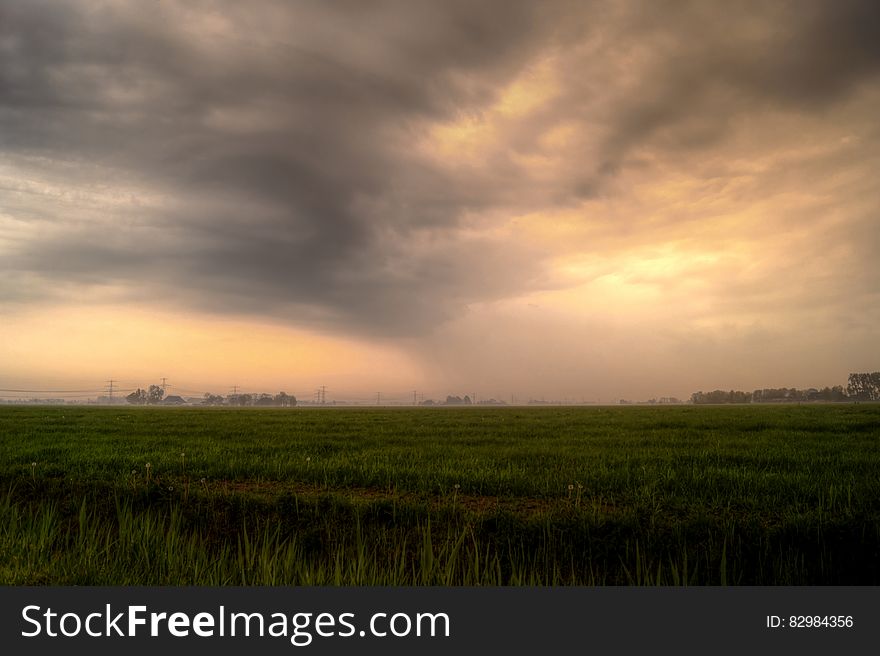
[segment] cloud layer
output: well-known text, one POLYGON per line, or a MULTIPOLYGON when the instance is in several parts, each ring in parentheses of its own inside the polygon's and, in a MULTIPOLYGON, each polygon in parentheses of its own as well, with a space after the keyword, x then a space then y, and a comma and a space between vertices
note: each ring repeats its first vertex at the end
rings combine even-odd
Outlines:
POLYGON ((471 297, 511 292, 508 285, 491 283, 493 267, 510 268, 516 254, 453 234, 467 210, 492 205, 478 181, 468 182, 411 151, 428 123, 447 120, 493 99, 498 85, 516 73, 542 36, 540 24, 550 20, 529 3, 487 6, 476 13, 465 3, 392 3, 378 8, 320 3, 262 3, 244 8, 238 3, 69 3, 4 3, 0 79, 2 151, 8 185, 6 218, 20 233, 7 248, 6 272, 18 278, 4 296, 10 298, 25 280, 36 288, 114 283, 131 293, 168 295, 218 311, 277 314, 301 321, 333 324, 344 330, 406 334, 442 319, 453 306, 471 297))
POLYGON ((269 318, 305 328, 371 338, 424 337, 469 320, 474 310, 546 293, 558 302, 560 324, 587 314, 606 320, 641 321, 635 309, 619 307, 628 294, 650 310, 677 305, 676 340, 703 330, 783 330, 806 319, 840 340, 848 328, 871 331, 880 284, 877 171, 880 149, 875 115, 880 99, 880 6, 875 2, 718 3, 436 2, 50 2, 10 0, 0 7, 0 302, 6 310, 72 299, 77 302, 163 303, 198 311, 269 318))

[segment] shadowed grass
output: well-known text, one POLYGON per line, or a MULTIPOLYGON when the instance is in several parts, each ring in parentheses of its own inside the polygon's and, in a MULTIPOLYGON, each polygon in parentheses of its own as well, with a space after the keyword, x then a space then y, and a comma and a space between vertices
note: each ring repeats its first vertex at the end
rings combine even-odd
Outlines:
POLYGON ((271 410, 0 407, 0 576, 5 584, 394 585, 524 585, 877 584, 880 537, 880 406, 866 404, 833 406, 628 408, 271 410))

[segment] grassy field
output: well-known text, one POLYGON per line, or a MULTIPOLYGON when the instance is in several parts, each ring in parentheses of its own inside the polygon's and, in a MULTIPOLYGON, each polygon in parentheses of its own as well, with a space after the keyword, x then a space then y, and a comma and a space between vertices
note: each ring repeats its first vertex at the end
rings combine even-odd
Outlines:
POLYGON ((880 405, 697 407, 238 410, 0 406, 0 582, 5 584, 388 585, 529 585, 880 584, 880 405))

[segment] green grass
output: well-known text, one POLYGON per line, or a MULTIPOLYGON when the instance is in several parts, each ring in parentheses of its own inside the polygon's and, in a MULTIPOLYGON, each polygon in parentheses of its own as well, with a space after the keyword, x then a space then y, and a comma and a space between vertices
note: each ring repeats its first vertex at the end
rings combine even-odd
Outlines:
POLYGON ((880 584, 880 405, 697 407, 283 410, 20 407, 0 407, 0 582, 7 584, 386 585, 533 585, 880 584))

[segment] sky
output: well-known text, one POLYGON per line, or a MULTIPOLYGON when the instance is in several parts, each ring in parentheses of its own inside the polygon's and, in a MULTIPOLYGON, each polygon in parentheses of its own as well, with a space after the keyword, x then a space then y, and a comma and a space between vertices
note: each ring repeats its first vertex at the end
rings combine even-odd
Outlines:
POLYGON ((181 390, 228 392, 234 384, 245 390, 308 394, 326 384, 328 399, 457 395, 597 402, 688 395, 697 390, 844 385, 849 372, 880 370, 880 38, 880 3, 869 1, 730 2, 306 1, 95 1, 3 0, 0 4, 0 389, 93 389, 114 378, 122 387, 146 386, 164 376, 181 390))

